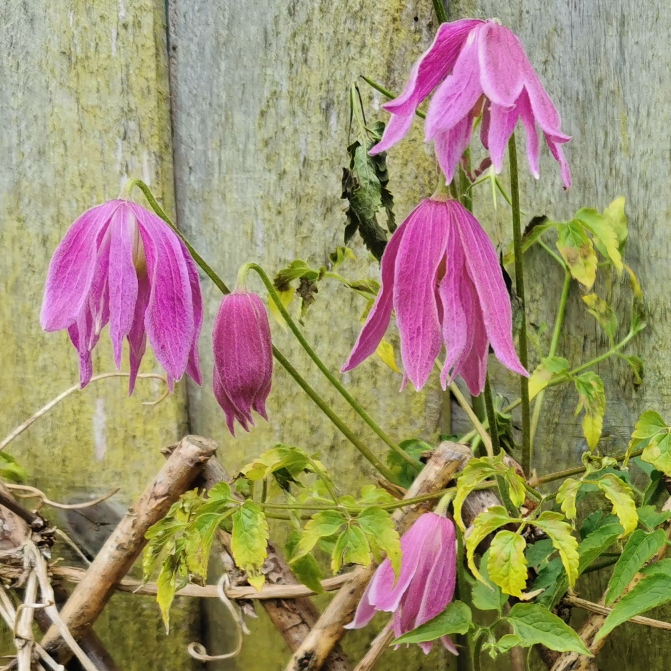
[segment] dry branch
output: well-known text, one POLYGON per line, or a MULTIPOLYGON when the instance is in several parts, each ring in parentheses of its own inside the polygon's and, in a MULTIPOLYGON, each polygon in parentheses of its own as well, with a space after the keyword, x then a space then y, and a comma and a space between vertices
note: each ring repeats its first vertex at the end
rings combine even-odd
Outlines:
MULTIPOLYGON (((360 567, 353 571, 350 578, 333 599, 300 647, 294 654, 287 667, 287 671, 316 671, 321 668, 327 656, 344 634, 344 626, 351 621, 358 603, 376 568, 375 563, 367 567, 360 567)), ((455 443, 443 442, 434 450, 427 464, 406 494, 405 498, 410 498, 444 488, 454 476, 470 453, 469 449, 455 443)), ((421 513, 431 509, 435 502, 426 502, 398 510, 393 515, 397 529, 402 535, 421 513)))
MULTIPOLYGON (((76 640, 90 630, 120 580, 126 575, 146 544, 145 534, 150 527, 164 517, 173 503, 188 489, 217 448, 213 441, 195 436, 186 436, 178 445, 164 466, 144 492, 136 504, 129 510, 106 542, 87 571, 85 577, 76 587, 61 612, 61 618, 76 640)), ((52 626, 40 644, 62 664, 71 657, 71 651, 62 638, 57 627, 52 626)))

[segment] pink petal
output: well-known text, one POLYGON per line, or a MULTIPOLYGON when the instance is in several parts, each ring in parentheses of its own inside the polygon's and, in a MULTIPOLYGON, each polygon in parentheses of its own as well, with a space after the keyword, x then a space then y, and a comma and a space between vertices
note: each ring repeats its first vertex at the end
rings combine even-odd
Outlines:
POLYGON ((138 205, 129 203, 139 223, 147 264, 147 270, 151 287, 151 295, 145 316, 145 328, 157 360, 171 377, 178 381, 185 371, 193 342, 195 330, 192 291, 188 269, 179 238, 162 220, 138 205))
POLYGON ((468 330, 469 323, 461 299, 461 280, 464 273, 464 257, 458 232, 455 226, 450 226, 446 251, 446 273, 439 286, 439 295, 443 310, 442 323, 446 357, 441 374, 441 382, 444 390, 455 375, 448 377, 450 371, 464 354, 468 345, 470 350, 468 330))
POLYGON ((527 92, 523 91, 517 102, 517 108, 519 112, 520 118, 525 128, 527 141, 526 146, 526 150, 530 172, 537 180, 539 177, 539 168, 540 146, 535 119, 529 100, 527 92))
POLYGON ((473 215, 456 201, 449 201, 455 210, 459 224, 458 228, 466 260, 467 271, 476 289, 487 334, 498 359, 512 371, 528 377, 527 372, 522 366, 516 353, 512 337, 512 315, 510 301, 500 268, 495 250, 489 238, 473 215))
POLYGON ((555 136, 555 140, 565 142, 569 141, 571 137, 560 132, 561 122, 560 115, 545 90, 531 64, 525 67, 524 76, 525 88, 528 94, 532 110, 535 118, 543 131, 548 134, 555 136))
POLYGON ((481 142, 485 149, 489 150, 489 144, 490 116, 490 111, 489 109, 490 105, 489 101, 485 100, 483 108, 481 126, 480 130, 481 142))
POLYGON ((472 116, 470 113, 448 131, 439 133, 435 139, 435 149, 437 158, 440 166, 446 177, 446 183, 450 183, 454 176, 454 172, 463 154, 469 146, 473 123, 472 116))
POLYGON ((497 173, 501 172, 504 154, 509 140, 514 131, 519 116, 519 112, 516 107, 508 108, 501 107, 492 103, 489 109, 490 115, 489 127, 488 146, 493 165, 497 173))
POLYGON ((393 309, 394 275, 395 265, 399 247, 408 225, 421 206, 421 202, 393 234, 386 247, 381 262, 381 287, 370 312, 346 363, 342 367, 341 372, 345 372, 354 368, 375 352, 387 329, 393 309))
POLYGON ((132 210, 125 203, 118 207, 112 216, 110 224, 110 243, 108 280, 110 301, 110 331, 116 367, 120 369, 123 340, 130 331, 133 324, 133 320, 138 291, 138 284, 137 273, 133 263, 133 243, 132 238, 133 228, 137 225, 132 210))
POLYGON ((452 642, 449 636, 444 636, 440 638, 441 642, 445 648, 455 656, 459 656, 459 652, 455 646, 452 642))
POLYGON ((566 189, 570 188, 572 181, 570 168, 561 147, 561 144, 552 139, 549 135, 546 134, 546 141, 551 152, 554 158, 559 162, 560 166, 561 175, 566 189))
POLYGON ((133 393, 139 368, 146 349, 145 315, 151 292, 148 276, 144 273, 138 280, 138 290, 132 326, 128 334, 129 350, 130 375, 129 382, 129 396, 133 393))
POLYGON ((485 385, 489 347, 489 343, 483 319, 479 299, 474 285, 467 273, 462 280, 461 291, 462 304, 465 306, 468 322, 469 341, 460 360, 454 365, 454 374, 460 375, 465 382, 471 394, 476 396, 483 392, 485 385))
POLYGON ((414 213, 399 247, 394 279, 394 303, 397 323, 401 337, 401 352, 405 371, 417 390, 421 389, 427 381, 441 347, 442 339, 435 293, 439 266, 444 259, 449 223, 449 213, 445 203, 428 199, 419 205, 414 213))
POLYGON ((76 321, 87 300, 88 293, 95 270, 97 248, 111 216, 120 201, 112 201, 93 208, 81 215, 72 225, 58 246, 51 260, 48 271, 40 319, 43 330, 56 331, 68 327, 76 321))
POLYGON ((491 21, 480 29, 478 35, 479 41, 480 79, 484 93, 496 106, 512 107, 523 89, 525 67, 528 66, 528 60, 518 37, 507 28, 491 21))
POLYGON ((213 389, 215 397, 220 406, 224 411, 226 418, 227 425, 232 436, 235 436, 234 429, 234 421, 237 420, 245 431, 249 432, 248 423, 251 420, 241 414, 232 402, 221 382, 219 374, 215 365, 213 372, 213 389))
POLYGON ((375 607, 370 602, 368 597, 371 583, 369 583, 358 605, 355 615, 354 620, 343 627, 346 629, 359 629, 367 625, 371 620, 377 611, 375 607))
POLYGON ((428 142, 439 134, 454 127, 471 111, 483 92, 480 84, 477 33, 483 28, 479 26, 470 32, 456 63, 453 72, 437 89, 430 103, 425 123, 425 137, 428 142))
POLYGON ((199 357, 198 343, 203 321, 203 302, 197 268, 195 263, 187 249, 182 243, 183 251, 189 277, 189 281, 191 288, 192 302, 194 317, 194 335, 186 370, 187 373, 197 384, 202 385, 202 376, 199 357))
POLYGON ((403 93, 397 98, 382 106, 393 115, 386 129, 382 140, 371 150, 370 154, 376 154, 387 150, 405 135, 412 123, 415 110, 429 94, 448 74, 452 69, 466 38, 471 30, 483 22, 479 20, 466 19, 448 23, 441 24, 431 46, 413 67, 409 80, 403 93))

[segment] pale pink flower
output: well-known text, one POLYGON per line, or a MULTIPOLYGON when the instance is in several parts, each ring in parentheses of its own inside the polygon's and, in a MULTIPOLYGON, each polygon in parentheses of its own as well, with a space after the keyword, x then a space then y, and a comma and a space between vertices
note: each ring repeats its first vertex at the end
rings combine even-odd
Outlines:
POLYGON ((167 373, 170 387, 186 372, 201 385, 198 349, 198 341, 203 315, 202 299, 196 266, 182 241, 168 225, 155 215, 136 204, 123 200, 113 200, 88 210, 74 222, 57 248, 50 262, 40 320, 45 331, 67 330, 79 356, 81 386, 85 387, 92 375, 92 352, 105 325, 109 322, 116 368, 120 367, 124 337, 129 341, 130 376, 129 393, 132 393, 148 337, 157 360, 167 373))
POLYGON ((551 153, 560 165, 562 178, 567 189, 571 184, 570 169, 560 146, 571 138, 560 131, 561 119, 529 61, 519 38, 509 29, 492 20, 465 19, 441 25, 430 48, 414 66, 404 92, 397 98, 382 106, 392 115, 382 139, 369 153, 376 154, 387 150, 401 139, 411 126, 415 112, 423 100, 435 89, 425 121, 425 140, 434 141, 437 158, 449 184, 464 151, 469 146, 475 115, 483 114, 481 130, 482 144, 487 148, 496 171, 500 172, 506 146, 520 118, 527 134, 527 156, 531 173, 538 179, 540 147, 536 124, 541 128, 551 153))
POLYGON ((439 200, 432 198, 421 202, 391 237, 381 261, 381 288, 355 345, 342 371, 349 371, 375 352, 385 333, 394 309, 401 338, 401 354, 406 374, 418 391, 425 385, 443 343, 447 352, 441 377, 443 389, 457 374, 463 378, 472 394, 479 395, 484 389, 488 354, 490 342, 498 359, 511 370, 522 375, 529 375, 519 361, 513 342, 511 305, 495 249, 487 235, 473 215, 456 200, 439 200))
POLYGON ((273 359, 270 327, 265 307, 258 295, 237 290, 223 298, 213 327, 213 346, 214 358, 213 389, 218 402, 224 411, 229 430, 234 436, 234 420, 238 421, 245 430, 249 432, 249 425, 255 425, 250 411, 254 410, 267 420, 265 403, 271 389, 273 359))
MULTIPOLYGON (((385 559, 378 568, 366 589, 358 606, 353 622, 347 625, 346 629, 358 629, 367 625, 378 610, 393 613, 393 627, 396 638, 415 629, 444 611, 453 598, 456 582, 456 538, 454 525, 449 519, 432 512, 422 514, 401 539, 402 561, 400 573, 397 582, 389 560, 385 559)), ((440 640, 452 654, 459 654, 447 635, 440 640)), ((427 655, 434 644, 430 642, 418 643, 427 655)))

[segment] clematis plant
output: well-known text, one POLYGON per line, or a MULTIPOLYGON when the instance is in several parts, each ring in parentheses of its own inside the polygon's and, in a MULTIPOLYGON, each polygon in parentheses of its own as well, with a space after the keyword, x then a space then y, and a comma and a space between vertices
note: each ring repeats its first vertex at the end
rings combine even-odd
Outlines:
MULTIPOLYGON (((635 271, 623 261, 628 226, 623 196, 602 209, 581 208, 567 222, 536 216, 522 232, 515 126, 520 119, 526 133, 530 173, 539 177, 539 127, 568 187, 571 181, 559 115, 515 34, 495 20, 465 19, 441 25, 430 48, 413 67, 406 90, 383 107, 392 114, 388 125, 367 122, 361 91, 354 85, 349 99, 357 136, 349 139, 342 197, 348 200, 345 240, 318 269, 296 258, 271 277, 256 263, 243 264, 233 293, 170 221, 145 184, 134 179, 155 213, 123 198, 95 207, 76 220, 55 252, 49 269, 41 318, 46 331, 66 329, 79 353, 82 387, 92 376, 92 351, 108 322, 117 367, 121 364, 123 339, 129 340, 131 392, 148 339, 171 384, 186 372, 199 383, 198 341, 204 311, 195 262, 224 294, 211 331, 213 393, 231 435, 237 423, 249 432, 256 413, 268 420, 274 358, 369 465, 357 463, 342 445, 318 445, 319 437, 306 432, 307 448, 282 444, 260 447, 231 483, 184 495, 149 533, 144 578, 157 573, 158 600, 166 622, 174 594, 192 578, 206 580, 210 550, 219 529, 230 533, 232 558, 254 587, 262 591, 266 575, 293 571, 308 595, 333 586, 321 580, 326 564, 335 575, 356 566, 339 594, 295 654, 291 670, 309 662, 316 670, 344 630, 370 626, 377 612, 391 616, 360 668, 369 668, 387 643, 418 643, 427 654, 438 639, 449 650, 474 657, 486 650, 492 658, 540 643, 563 654, 591 655, 615 626, 671 598, 671 581, 659 561, 666 550, 668 510, 657 510, 666 476, 671 478, 670 427, 656 411, 642 414, 625 455, 607 456, 601 444, 606 407, 606 387, 594 368, 613 356, 632 369, 629 389, 642 384, 642 361, 625 349, 645 325, 645 305, 635 271), (449 390, 448 403, 473 429, 455 437, 458 425, 397 441, 348 390, 349 376, 364 379, 380 359, 402 384, 393 413, 413 412, 415 405, 404 385, 449 390), (397 230, 386 152, 407 133, 420 104, 433 92, 424 123, 426 139, 435 143, 439 189, 413 208, 397 230), (534 442, 541 423, 545 395, 553 386, 573 385, 584 438, 580 467, 540 476, 532 469, 534 442), (329 281, 363 302, 362 327, 339 379, 308 342, 311 316, 323 300, 318 287, 329 281), (494 182, 511 206, 511 246, 497 248, 485 231, 491 226, 478 207, 478 181, 466 170, 453 180, 477 126, 496 172, 502 171, 507 146, 509 195, 501 180, 494 182), (595 562, 616 544, 622 549, 602 602, 613 608, 595 639, 586 642, 554 612, 562 598, 566 608, 577 602, 571 591, 581 573, 606 567, 595 562), (564 285, 554 293, 546 273, 541 296, 561 295, 551 335, 538 326, 545 313, 528 318, 525 302, 525 253, 532 247, 560 269, 564 285), (568 300, 592 313, 610 346, 589 361, 579 361, 573 346, 560 356, 568 300), (347 416, 290 362, 276 345, 292 336, 354 414, 347 416), (593 289, 597 272, 613 287, 616 273, 627 273, 632 295, 629 330, 618 340, 621 316, 593 289), (324 449, 358 468, 369 481, 358 491, 343 491, 316 451, 324 449), (356 245, 347 246, 357 230, 380 264, 380 276, 350 277, 356 245), (287 524, 284 556, 267 565, 270 515, 287 524), (639 492, 632 487, 627 464, 638 457, 650 480, 639 492), (246 273, 254 270, 264 287, 260 294, 247 289, 246 273), (264 298, 278 322, 273 344, 264 298), (510 373, 516 374, 521 397, 511 400, 510 373), (503 379, 490 365, 495 358, 509 370, 503 379), (384 211, 390 239, 376 219, 384 211), (542 488, 553 481, 562 481, 551 495, 542 488), (490 612, 486 622, 469 604, 490 612), (396 331, 400 339, 400 364, 395 354, 396 331)), ((360 323, 352 320, 352 341, 360 323)))

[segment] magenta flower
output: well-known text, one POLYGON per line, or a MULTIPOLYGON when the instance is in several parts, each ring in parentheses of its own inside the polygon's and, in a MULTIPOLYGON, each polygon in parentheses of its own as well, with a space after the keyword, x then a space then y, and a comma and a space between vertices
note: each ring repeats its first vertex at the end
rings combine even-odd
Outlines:
MULTIPOLYGON (((366 589, 358 606, 353 622, 347 625, 346 629, 359 629, 368 624, 377 611, 393 612, 393 625, 396 638, 416 628, 440 614, 452 600, 456 583, 456 538, 454 525, 449 519, 433 512, 422 514, 401 539, 402 563, 397 582, 389 559, 385 559, 378 568, 366 589)), ((452 654, 459 654, 447 635, 440 640, 452 654)), ((426 654, 431 650, 433 642, 418 643, 426 654)))
POLYGON ((470 142, 474 118, 482 112, 481 138, 490 155, 496 171, 500 172, 506 146, 520 118, 527 134, 527 155, 531 173, 538 179, 540 147, 536 124, 541 128, 551 153, 560 165, 562 178, 567 189, 571 184, 570 169, 560 146, 571 138, 560 131, 561 119, 530 63, 519 39, 512 31, 493 20, 466 19, 441 25, 430 48, 414 66, 404 92, 399 97, 382 106, 393 115, 382 139, 369 153, 376 154, 387 150, 404 137, 412 123, 415 112, 423 100, 436 88, 425 121, 425 141, 434 140, 437 158, 449 184, 464 151, 470 142))
POLYGON ((138 205, 124 200, 113 200, 88 210, 74 222, 57 248, 49 266, 40 320, 44 331, 57 331, 66 328, 79 355, 81 387, 85 387, 92 375, 92 352, 105 325, 109 322, 116 367, 120 367, 124 337, 128 338, 130 366, 129 394, 133 391, 138 370, 146 348, 147 335, 157 359, 167 374, 170 387, 186 372, 201 385, 198 342, 203 316, 202 298, 196 266, 182 241, 161 219, 138 205))
POLYGON ((223 298, 214 324, 213 335, 214 364, 213 387, 216 399, 225 413, 229 430, 234 436, 234 420, 238 421, 245 430, 249 432, 249 424, 254 425, 251 410, 253 409, 267 420, 265 403, 271 389, 273 360, 270 327, 266 311, 262 301, 256 294, 237 290, 223 298))
POLYGON ((421 202, 391 237, 381 261, 381 288, 357 341, 342 371, 353 369, 374 352, 382 339, 394 309, 401 338, 401 354, 406 374, 418 391, 425 385, 444 342, 446 357, 441 376, 443 389, 457 374, 463 378, 472 394, 479 395, 484 389, 488 352, 490 342, 498 359, 511 370, 522 375, 529 375, 518 359, 512 338, 511 305, 494 247, 475 217, 458 202, 431 199, 421 202))

